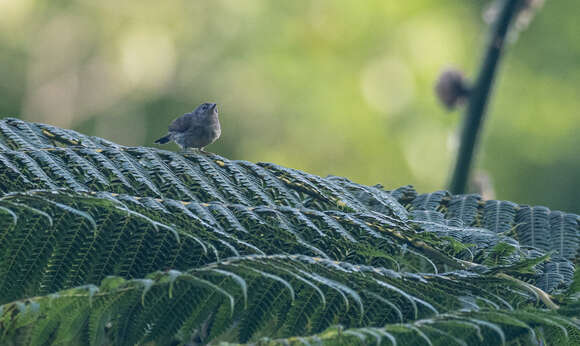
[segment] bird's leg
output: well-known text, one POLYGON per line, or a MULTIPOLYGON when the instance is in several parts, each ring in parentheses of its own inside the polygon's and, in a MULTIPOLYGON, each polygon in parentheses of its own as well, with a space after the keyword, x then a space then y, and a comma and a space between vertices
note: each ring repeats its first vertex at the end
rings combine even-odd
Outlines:
POLYGON ((180 148, 179 153, 183 156, 187 156, 189 154, 195 154, 195 152, 194 148, 182 147, 180 145, 180 148))
POLYGON ((203 149, 205 148, 203 147, 202 147, 198 149, 201 153, 207 154, 211 154, 203 149))
POLYGON ((182 146, 183 145, 177 144, 179 148, 178 153, 182 155, 185 155, 187 152, 187 148, 182 146))

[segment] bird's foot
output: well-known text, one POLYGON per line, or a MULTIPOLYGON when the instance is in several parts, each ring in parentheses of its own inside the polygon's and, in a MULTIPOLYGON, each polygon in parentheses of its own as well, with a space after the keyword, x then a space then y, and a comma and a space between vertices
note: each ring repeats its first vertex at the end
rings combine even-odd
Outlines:
POLYGON ((196 148, 190 147, 192 148, 184 148, 179 151, 179 153, 185 156, 188 154, 194 154, 192 155, 199 154, 197 155, 202 154, 208 155, 213 153, 204 150, 204 148, 196 148))

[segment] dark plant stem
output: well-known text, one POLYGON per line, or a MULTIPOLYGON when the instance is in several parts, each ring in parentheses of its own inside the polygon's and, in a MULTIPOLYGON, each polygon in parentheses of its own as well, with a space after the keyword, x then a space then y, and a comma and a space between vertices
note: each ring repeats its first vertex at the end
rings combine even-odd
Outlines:
POLYGON ((461 136, 459 149, 449 189, 452 194, 464 194, 472 161, 475 146, 477 142, 478 136, 481 131, 482 122, 485 112, 494 78, 510 24, 516 16, 521 0, 505 0, 500 11, 492 32, 483 63, 481 66, 478 77, 471 90, 468 102, 461 136))

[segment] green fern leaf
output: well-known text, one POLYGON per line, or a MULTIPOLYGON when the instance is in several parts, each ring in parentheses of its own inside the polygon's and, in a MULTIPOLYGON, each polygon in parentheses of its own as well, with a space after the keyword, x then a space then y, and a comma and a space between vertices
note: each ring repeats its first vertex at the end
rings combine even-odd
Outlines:
POLYGON ((324 178, 273 164, 230 160, 214 154, 177 153, 151 148, 121 146, 106 140, 47 125, 7 118, 0 121, 0 305, 0 344, 79 344, 102 345, 133 344, 279 343, 484 345, 489 344, 578 344, 580 339, 577 259, 580 246, 580 216, 506 201, 483 201, 479 195, 450 195, 446 190, 420 195, 409 185, 389 191, 379 186, 365 186, 334 175, 324 178))

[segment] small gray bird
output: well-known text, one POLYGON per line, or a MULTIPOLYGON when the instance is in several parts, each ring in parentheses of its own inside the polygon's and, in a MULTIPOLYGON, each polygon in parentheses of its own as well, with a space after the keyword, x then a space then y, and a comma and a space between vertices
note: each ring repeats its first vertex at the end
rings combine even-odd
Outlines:
POLYGON ((216 103, 203 103, 196 108, 193 112, 185 114, 175 119, 169 126, 169 133, 165 136, 155 141, 155 143, 164 144, 173 141, 183 149, 192 148, 197 148, 203 151, 203 148, 218 139, 221 134, 221 129, 218 117, 218 109, 216 103))

